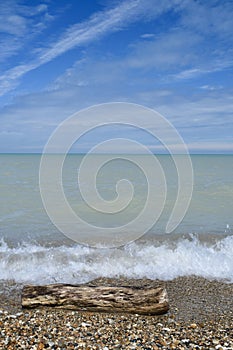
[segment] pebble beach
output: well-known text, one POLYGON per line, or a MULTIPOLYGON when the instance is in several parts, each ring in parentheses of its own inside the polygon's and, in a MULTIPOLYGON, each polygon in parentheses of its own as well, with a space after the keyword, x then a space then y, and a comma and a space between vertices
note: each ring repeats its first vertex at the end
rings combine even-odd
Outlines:
MULTIPOLYGON (((145 316, 134 314, 95 313, 46 308, 40 309, 21 309, 21 297, 22 285, 9 281, 1 285, 0 304, 0 349, 8 350, 21 349, 30 349, 34 350, 49 349, 63 350, 68 349, 155 349, 233 349, 233 284, 222 281, 212 281, 199 277, 193 276, 189 277, 181 277, 165 283, 169 298, 170 309, 167 314, 158 316, 145 316)), ((109 279, 103 278, 97 280, 96 284, 127 285, 156 285, 158 281, 143 280, 109 279)))

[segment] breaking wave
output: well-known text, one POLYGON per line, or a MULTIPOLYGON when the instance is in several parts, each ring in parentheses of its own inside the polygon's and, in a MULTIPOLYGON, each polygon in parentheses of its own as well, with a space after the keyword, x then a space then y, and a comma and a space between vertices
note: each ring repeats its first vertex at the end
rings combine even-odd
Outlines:
POLYGON ((13 280, 19 283, 36 283, 38 284, 60 282, 58 283, 79 283, 86 282, 98 277, 115 277, 124 276, 130 278, 145 278, 166 280, 170 280, 179 276, 197 275, 210 279, 223 279, 233 283, 233 236, 226 237, 212 244, 207 244, 200 241, 196 235, 189 238, 181 238, 172 246, 167 242, 160 244, 158 247, 148 242, 143 243, 135 242, 122 248, 110 249, 105 249, 89 248, 81 245, 69 246, 46 247, 36 243, 27 243, 14 247, 9 246, 3 239, 0 244, 0 280, 13 280))

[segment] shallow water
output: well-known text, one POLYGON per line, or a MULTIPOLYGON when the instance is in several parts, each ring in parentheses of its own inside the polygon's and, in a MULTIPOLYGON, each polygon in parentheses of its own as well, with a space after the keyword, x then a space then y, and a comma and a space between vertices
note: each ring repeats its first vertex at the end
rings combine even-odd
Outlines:
MULTIPOLYGON (((216 155, 192 156, 194 175, 194 187, 191 203, 187 213, 175 231, 170 234, 165 234, 165 227, 177 196, 177 173, 170 156, 157 156, 164 170, 167 183, 167 196, 165 206, 160 218, 148 233, 138 240, 120 248, 104 249, 90 248, 74 242, 59 232, 50 220, 42 204, 39 187, 39 173, 40 155, 0 155, 0 191, 2 199, 0 205, 0 279, 5 280, 13 279, 18 282, 28 281, 37 283, 54 282, 83 282, 99 276, 114 277, 120 275, 137 278, 147 277, 167 280, 179 276, 194 274, 209 278, 223 278, 233 282, 233 218, 232 214, 233 194, 233 156, 216 155)), ((88 208, 81 199, 77 181, 77 173, 83 156, 69 155, 64 163, 63 180, 65 194, 73 209, 84 219, 97 226, 112 227, 123 225, 141 210, 147 194, 147 183, 142 171, 129 161, 119 159, 106 164, 97 176, 97 186, 100 193, 107 201, 116 197, 116 182, 123 178, 130 180, 134 187, 134 197, 126 211, 120 212, 118 216, 102 214, 88 208)), ((133 156, 134 160, 144 156, 133 156)), ((102 160, 104 156, 94 155, 102 160)), ((88 230, 81 234, 88 235, 88 230)))

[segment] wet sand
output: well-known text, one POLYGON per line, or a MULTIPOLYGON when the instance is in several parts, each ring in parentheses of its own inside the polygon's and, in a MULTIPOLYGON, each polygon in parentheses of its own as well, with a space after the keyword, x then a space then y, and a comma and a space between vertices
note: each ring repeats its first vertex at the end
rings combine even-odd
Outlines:
MULTIPOLYGON (((10 281, 0 285, 0 324, 1 328, 0 335, 0 349, 7 349, 105 349, 233 349, 233 284, 217 281, 210 281, 203 278, 193 276, 191 277, 181 277, 165 283, 169 298, 170 310, 166 315, 158 316, 146 316, 119 314, 88 313, 65 310, 58 310, 49 308, 28 310, 21 310, 21 292, 22 286, 10 281)), ((158 281, 143 280, 113 279, 97 279, 96 284, 127 285, 157 285, 158 281)))

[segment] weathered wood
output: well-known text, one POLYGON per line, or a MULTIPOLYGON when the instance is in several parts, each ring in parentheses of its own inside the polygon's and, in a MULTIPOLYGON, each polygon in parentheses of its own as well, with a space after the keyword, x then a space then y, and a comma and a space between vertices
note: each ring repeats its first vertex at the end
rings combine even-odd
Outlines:
POLYGON ((162 314, 167 312, 169 308, 168 298, 167 293, 165 288, 161 286, 149 288, 151 287, 142 288, 140 287, 112 286, 79 285, 61 284, 53 284, 49 285, 39 286, 28 285, 24 286, 22 293, 22 307, 27 308, 33 308, 46 306, 66 309, 70 309, 82 311, 113 312, 135 313, 139 314, 150 315, 162 314))

